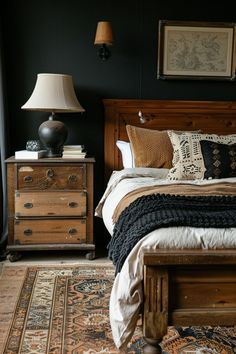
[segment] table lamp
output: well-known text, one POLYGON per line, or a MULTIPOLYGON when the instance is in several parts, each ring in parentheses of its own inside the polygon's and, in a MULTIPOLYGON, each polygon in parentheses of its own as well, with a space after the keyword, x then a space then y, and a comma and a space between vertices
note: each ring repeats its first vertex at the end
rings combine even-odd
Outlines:
POLYGON ((50 112, 51 113, 47 121, 43 122, 39 127, 38 132, 40 139, 47 149, 47 157, 58 157, 62 156, 63 146, 68 134, 67 128, 64 123, 55 119, 55 113, 84 112, 84 110, 77 99, 74 89, 71 75, 44 73, 37 75, 37 80, 34 89, 30 98, 21 108, 26 110, 50 112))

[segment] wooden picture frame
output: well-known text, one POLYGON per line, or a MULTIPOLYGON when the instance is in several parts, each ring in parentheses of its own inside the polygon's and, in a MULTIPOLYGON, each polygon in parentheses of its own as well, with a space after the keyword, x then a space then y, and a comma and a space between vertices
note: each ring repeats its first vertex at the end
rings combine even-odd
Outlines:
POLYGON ((161 20, 159 22, 157 79, 190 79, 231 80, 235 80, 236 63, 235 59, 236 49, 235 31, 236 27, 235 23, 198 22, 173 21, 161 20))

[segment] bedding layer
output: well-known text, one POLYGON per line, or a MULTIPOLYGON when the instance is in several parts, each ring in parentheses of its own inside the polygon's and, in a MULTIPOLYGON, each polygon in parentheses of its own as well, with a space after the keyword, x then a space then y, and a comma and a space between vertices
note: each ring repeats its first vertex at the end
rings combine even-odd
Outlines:
POLYGON ((190 196, 161 194, 157 193, 140 197, 133 202, 123 210, 114 228, 113 236, 109 244, 109 251, 108 255, 116 267, 116 273, 120 271, 125 260, 128 255, 137 242, 145 235, 154 230, 162 227, 181 226, 187 226, 211 228, 217 228, 236 227, 236 196, 190 196))
MULTIPOLYGON (((126 346, 132 335, 138 319, 143 296, 142 290, 143 270, 142 254, 147 250, 157 251, 161 248, 181 249, 184 248, 198 248, 207 249, 236 248, 236 228, 232 227, 201 227, 179 226, 173 226, 169 227, 161 227, 150 232, 140 240, 137 243, 130 252, 123 265, 120 271, 115 278, 110 300, 110 319, 113 337, 115 343, 118 348, 122 348, 126 346)), ((109 232, 113 235, 114 228, 113 215, 116 208, 123 198, 127 196, 130 192, 137 191, 141 188, 145 188, 161 186, 170 187, 174 185, 180 190, 183 186, 203 186, 213 188, 212 186, 218 184, 222 189, 225 182, 228 188, 232 189, 232 195, 235 195, 236 178, 231 178, 219 180, 203 180, 179 181, 169 181, 165 179, 169 170, 149 169, 135 169, 128 169, 113 173, 106 190, 96 210, 96 215, 102 216, 105 224, 109 232)))

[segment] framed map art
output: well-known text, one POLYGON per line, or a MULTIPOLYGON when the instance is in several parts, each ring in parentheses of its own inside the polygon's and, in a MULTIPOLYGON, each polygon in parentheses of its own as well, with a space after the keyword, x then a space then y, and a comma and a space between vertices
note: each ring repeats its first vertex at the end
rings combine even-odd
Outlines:
POLYGON ((157 78, 160 79, 192 79, 235 80, 235 72, 236 68, 235 57, 236 46, 235 35, 236 23, 194 22, 172 21, 162 20, 159 23, 157 78))

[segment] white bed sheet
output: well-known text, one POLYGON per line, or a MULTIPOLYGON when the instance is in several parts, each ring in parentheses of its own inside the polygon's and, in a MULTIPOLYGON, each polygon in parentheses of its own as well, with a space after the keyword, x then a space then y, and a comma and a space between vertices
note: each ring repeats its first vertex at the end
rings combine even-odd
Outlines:
MULTIPOLYGON (((110 320, 113 338, 117 348, 125 348, 129 341, 134 331, 139 314, 143 297, 142 290, 143 271, 142 254, 144 250, 156 250, 160 248, 176 248, 180 249, 187 248, 217 249, 226 248, 236 248, 236 228, 221 229, 182 227, 169 227, 155 230, 147 235, 139 241, 130 253, 125 262, 120 272, 116 276, 112 290, 110 300, 110 320)), ((160 169, 147 169, 135 168, 133 169, 128 169, 113 173, 106 190, 96 210, 96 216, 102 216, 105 224, 111 235, 114 227, 112 220, 112 216, 115 209, 121 198, 131 191, 143 186, 179 183, 202 184, 210 184, 228 181, 236 184, 236 178, 216 180, 173 181, 165 180, 168 170, 160 169)))

